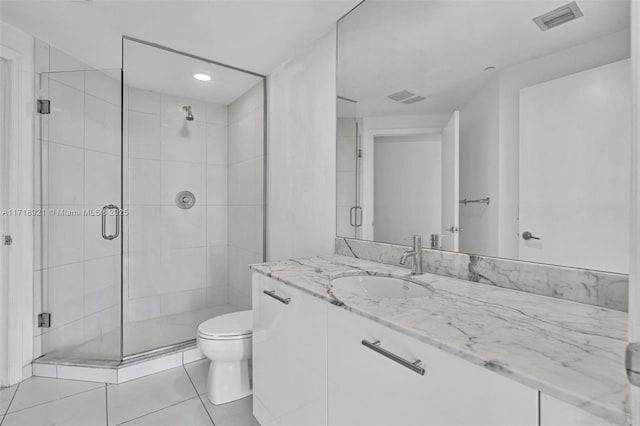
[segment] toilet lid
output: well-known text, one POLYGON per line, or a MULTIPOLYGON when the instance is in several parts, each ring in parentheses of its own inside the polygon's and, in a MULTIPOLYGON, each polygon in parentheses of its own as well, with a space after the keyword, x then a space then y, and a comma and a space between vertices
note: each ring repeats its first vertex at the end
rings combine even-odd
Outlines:
POLYGON ((252 311, 250 310, 226 314, 212 318, 202 323, 198 326, 198 335, 211 338, 222 337, 228 338, 236 336, 238 337, 247 335, 252 333, 252 311))

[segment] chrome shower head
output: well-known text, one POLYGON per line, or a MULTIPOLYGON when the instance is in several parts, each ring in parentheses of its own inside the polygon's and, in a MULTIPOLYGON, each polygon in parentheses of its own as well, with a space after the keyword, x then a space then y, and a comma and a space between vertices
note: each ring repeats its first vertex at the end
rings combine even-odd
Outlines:
POLYGON ((193 121, 194 119, 194 117, 192 113, 192 108, 189 104, 188 106, 183 106, 182 109, 186 114, 186 120, 189 121, 193 121))

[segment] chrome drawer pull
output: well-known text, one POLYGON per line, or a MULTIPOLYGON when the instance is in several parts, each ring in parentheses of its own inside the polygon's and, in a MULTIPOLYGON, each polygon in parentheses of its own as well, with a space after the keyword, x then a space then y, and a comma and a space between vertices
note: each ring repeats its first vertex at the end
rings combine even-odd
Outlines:
POLYGON ((289 304, 291 300, 289 297, 288 297, 282 298, 284 297, 279 296, 274 292, 276 291, 270 291, 264 290, 263 293, 285 304, 289 304))
POLYGON ((392 360, 417 373, 421 375, 425 375, 425 370, 422 366, 422 360, 416 360, 415 362, 411 362, 381 347, 381 342, 377 340, 373 342, 370 342, 366 340, 362 340, 361 344, 368 348, 392 360))

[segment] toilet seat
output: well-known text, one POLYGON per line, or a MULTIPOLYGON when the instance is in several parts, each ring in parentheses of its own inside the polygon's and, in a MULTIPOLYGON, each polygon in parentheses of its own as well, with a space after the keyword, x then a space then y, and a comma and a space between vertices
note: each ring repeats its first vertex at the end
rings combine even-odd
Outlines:
POLYGON ((222 315, 205 321, 198 326, 198 337, 209 340, 231 340, 247 338, 251 337, 252 333, 252 310, 246 310, 222 315))

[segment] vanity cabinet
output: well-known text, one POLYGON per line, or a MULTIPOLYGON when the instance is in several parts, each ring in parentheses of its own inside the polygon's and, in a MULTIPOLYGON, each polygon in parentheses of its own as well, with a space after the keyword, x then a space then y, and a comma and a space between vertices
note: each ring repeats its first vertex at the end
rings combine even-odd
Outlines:
POLYGON ((540 426, 614 426, 614 423, 611 423, 606 420, 589 413, 576 407, 549 396, 541 392, 540 401, 540 426))
POLYGON ((378 323, 333 306, 328 308, 328 422, 329 426, 384 425, 489 425, 495 426, 537 425, 537 391, 404 335, 378 323), (403 365, 364 345, 363 341, 372 343, 379 342, 375 347, 388 351, 411 364, 419 358, 425 371, 423 375, 403 365))
POLYGON ((252 281, 253 315, 253 387, 254 415, 262 426, 277 425, 285 426, 316 425, 326 425, 326 313, 328 304, 324 301, 260 274, 253 273, 252 281))

